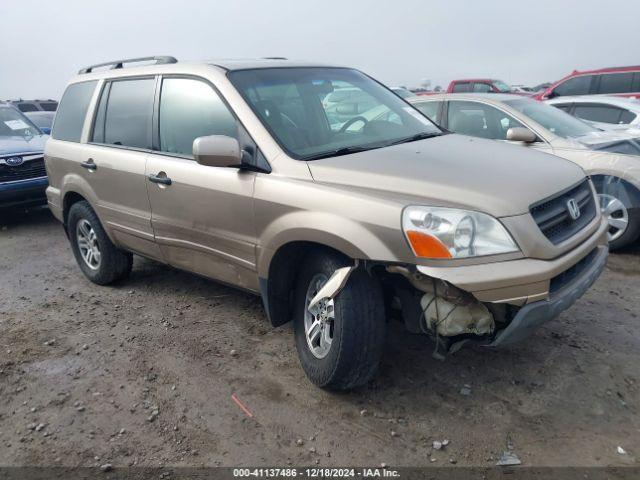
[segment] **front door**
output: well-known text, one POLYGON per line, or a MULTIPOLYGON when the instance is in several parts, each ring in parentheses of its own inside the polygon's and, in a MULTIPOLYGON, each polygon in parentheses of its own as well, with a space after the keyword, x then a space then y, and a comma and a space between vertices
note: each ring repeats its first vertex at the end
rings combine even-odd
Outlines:
POLYGON ((200 79, 177 77, 164 77, 161 84, 157 131, 158 151, 149 155, 146 166, 147 186, 152 213, 152 224, 156 240, 166 262, 174 266, 251 290, 258 290, 255 254, 256 241, 254 227, 253 196, 255 173, 235 169, 204 166, 195 162, 192 153, 193 140, 199 136, 222 135, 238 137, 238 125, 236 119, 211 85, 200 79))

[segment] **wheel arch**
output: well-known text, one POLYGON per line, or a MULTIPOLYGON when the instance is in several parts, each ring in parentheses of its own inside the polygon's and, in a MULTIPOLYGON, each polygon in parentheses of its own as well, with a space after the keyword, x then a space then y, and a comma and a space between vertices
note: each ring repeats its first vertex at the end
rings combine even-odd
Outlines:
POLYGON ((260 276, 259 283, 264 306, 271 324, 275 327, 288 323, 293 317, 293 305, 296 282, 304 258, 310 254, 324 251, 339 255, 348 260, 353 258, 343 251, 322 243, 304 240, 296 240, 280 246, 273 255, 269 264, 267 277, 260 276))
POLYGON ((73 204, 77 203, 81 201, 88 201, 85 197, 73 189, 65 193, 63 199, 62 205, 63 207, 63 223, 66 229, 68 218, 69 212, 73 204))
POLYGON ((397 256, 373 228, 342 215, 326 212, 312 212, 299 210, 280 217, 265 227, 260 237, 261 243, 257 250, 257 268, 261 294, 271 323, 276 326, 286 323, 291 319, 289 292, 294 288, 297 271, 303 257, 311 251, 322 249, 335 252, 350 260, 398 261, 397 256))
POLYGON ((640 208, 640 189, 630 181, 626 179, 610 173, 599 172, 590 174, 590 176, 598 193, 609 193, 622 201, 629 208, 640 208))

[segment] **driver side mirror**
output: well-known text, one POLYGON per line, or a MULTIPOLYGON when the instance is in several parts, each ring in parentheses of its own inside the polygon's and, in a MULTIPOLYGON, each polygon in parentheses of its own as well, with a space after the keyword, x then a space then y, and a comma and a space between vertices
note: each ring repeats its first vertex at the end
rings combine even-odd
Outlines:
POLYGON ((532 143, 536 141, 536 135, 530 130, 526 128, 520 127, 512 127, 507 130, 506 136, 506 140, 511 141, 517 142, 532 143))
POLYGON ((193 155, 196 162, 204 166, 221 167, 241 167, 242 152, 238 140, 232 137, 221 135, 210 135, 196 138, 193 143, 193 155))

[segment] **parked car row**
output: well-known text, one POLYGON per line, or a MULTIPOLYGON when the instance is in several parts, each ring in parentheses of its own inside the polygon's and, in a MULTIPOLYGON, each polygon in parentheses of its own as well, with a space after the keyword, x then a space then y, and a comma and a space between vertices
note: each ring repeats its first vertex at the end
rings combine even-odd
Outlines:
POLYGON ((532 97, 538 100, 546 100, 558 97, 592 95, 611 95, 634 98, 640 98, 640 66, 628 66, 624 67, 616 67, 585 71, 575 71, 554 83, 545 83, 529 88, 521 85, 511 86, 500 80, 487 78, 457 79, 450 82, 448 88, 443 92, 438 87, 433 91, 428 91, 423 88, 414 90, 418 95, 428 95, 442 93, 513 93, 532 97))
POLYGON ((454 94, 449 95, 418 97, 408 100, 437 124, 450 131, 470 136, 509 142, 553 154, 578 164, 590 175, 609 223, 609 238, 611 249, 617 249, 636 241, 640 235, 640 142, 638 136, 623 132, 606 132, 575 118, 559 109, 534 100, 514 95, 454 94))
POLYGON ((630 98, 609 96, 593 95, 587 95, 583 96, 576 96, 556 97, 545 102, 554 106, 603 130, 617 130, 640 129, 640 101, 630 98))
POLYGON ((39 112, 37 111, 55 112, 58 106, 58 102, 52 99, 44 100, 29 100, 19 99, 17 100, 8 100, 5 102, 12 104, 22 112, 39 112))
POLYGON ((275 327, 291 321, 301 365, 312 382, 324 388, 347 389, 371 380, 381 359, 388 317, 398 317, 411 332, 429 335, 435 343, 435 354, 443 356, 471 343, 496 348, 524 341, 540 324, 549 321, 583 295, 604 269, 608 251, 608 234, 614 246, 634 236, 633 204, 623 205, 626 225, 613 222, 602 189, 628 159, 624 182, 612 182, 612 196, 635 192, 634 157, 611 152, 612 142, 598 142, 594 128, 548 105, 519 96, 458 94, 403 98, 357 70, 282 60, 224 61, 201 64, 178 63, 172 56, 114 61, 82 69, 65 90, 44 155, 50 184, 46 191, 50 209, 65 228, 79 268, 89 280, 101 286, 125 279, 131 270, 134 253, 260 294, 268 318, 275 327), (604 204, 610 221, 603 217, 598 203, 604 204), (155 64, 136 67, 137 60, 155 64))
POLYGON ((47 136, 28 118, 10 103, 0 103, 0 208, 9 208, 42 204, 46 203, 45 190, 47 186, 47 179, 44 162, 44 147, 47 136))

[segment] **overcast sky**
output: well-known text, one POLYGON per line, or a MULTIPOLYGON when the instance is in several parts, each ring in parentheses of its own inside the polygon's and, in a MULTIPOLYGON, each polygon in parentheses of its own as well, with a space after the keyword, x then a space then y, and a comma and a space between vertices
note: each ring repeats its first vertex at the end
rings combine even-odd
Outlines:
POLYGON ((66 82, 80 67, 113 59, 153 55, 172 55, 181 60, 283 56, 294 59, 328 62, 357 67, 390 85, 418 86, 425 79, 444 86, 450 79, 465 77, 495 77, 512 84, 532 85, 557 79, 576 69, 640 64, 639 43, 640 0, 532 0, 525 2, 494 0, 421 1, 417 0, 384 1, 336 0, 161 0, 151 1, 121 0, 96 2, 91 0, 0 0, 0 98, 59 98, 66 82))

